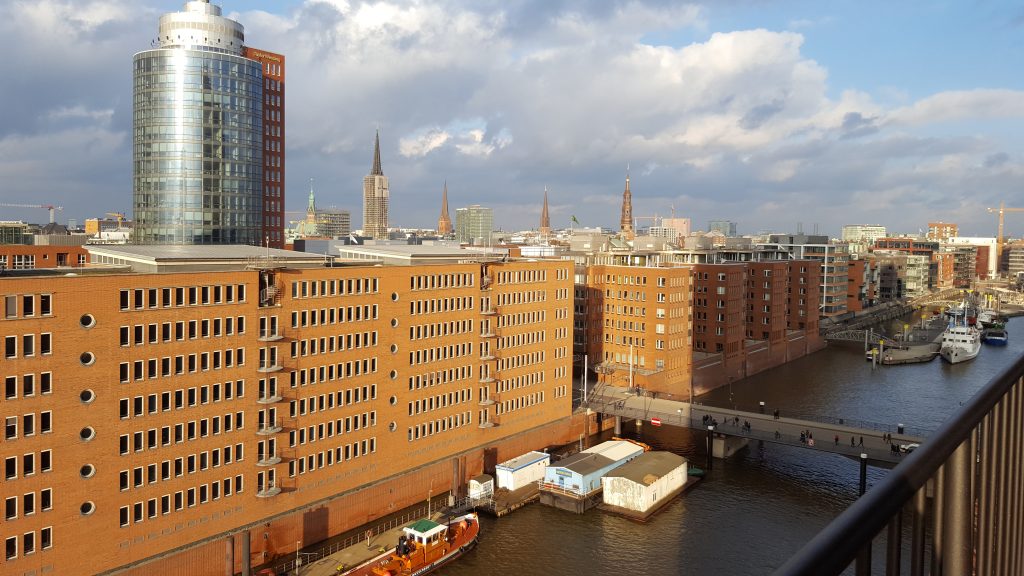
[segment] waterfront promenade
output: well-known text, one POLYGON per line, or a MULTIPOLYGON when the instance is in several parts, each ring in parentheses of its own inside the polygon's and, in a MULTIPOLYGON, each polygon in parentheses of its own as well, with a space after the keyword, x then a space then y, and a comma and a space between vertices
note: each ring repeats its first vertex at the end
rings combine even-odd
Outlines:
POLYGON ((892 443, 898 445, 918 444, 924 440, 920 437, 900 432, 897 423, 870 428, 843 421, 828 422, 791 418, 782 413, 776 416, 771 407, 766 407, 765 413, 756 413, 633 394, 623 387, 602 386, 590 397, 587 405, 589 409, 610 416, 616 416, 641 422, 643 426, 652 426, 655 419, 661 426, 677 426, 706 431, 713 418, 714 434, 762 441, 839 454, 856 459, 865 453, 870 465, 890 468, 902 459, 901 452, 893 451, 886 437, 891 434, 892 443), (801 433, 806 434, 801 442, 801 433))

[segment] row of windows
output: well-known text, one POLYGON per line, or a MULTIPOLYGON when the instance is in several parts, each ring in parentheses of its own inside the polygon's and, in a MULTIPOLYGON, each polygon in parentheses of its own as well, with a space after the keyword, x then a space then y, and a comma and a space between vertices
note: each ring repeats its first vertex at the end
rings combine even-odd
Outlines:
POLYGON ((294 281, 291 285, 292 298, 323 297, 362 294, 375 294, 379 292, 378 278, 356 278, 344 280, 294 281))
POLYGON ((119 437, 119 455, 126 455, 130 452, 140 452, 146 449, 155 449, 161 446, 167 446, 209 436, 244 429, 244 413, 240 411, 233 414, 229 413, 222 416, 216 416, 186 423, 178 423, 172 426, 164 426, 160 429, 154 428, 144 431, 137 431, 130 434, 124 434, 119 437))
POLYGON ((554 399, 565 397, 567 394, 567 386, 562 385, 561 386, 557 386, 552 390, 554 399))
POLYGON ((294 447, 327 439, 371 427, 376 426, 376 410, 350 416, 295 429, 289 431, 289 447, 294 447))
POLYGON ((222 480, 175 492, 174 494, 164 494, 160 499, 152 498, 144 502, 138 502, 130 506, 124 506, 119 509, 119 522, 121 527, 125 527, 132 523, 141 523, 147 518, 152 519, 160 515, 165 515, 201 504, 242 493, 244 488, 243 475, 237 475, 222 480))
POLYGON ((119 403, 119 418, 124 419, 163 412, 230 400, 244 397, 244 380, 239 380, 234 382, 228 381, 223 384, 219 383, 169 391, 130 398, 120 398, 119 403))
POLYGON ((516 368, 545 362, 545 351, 536 351, 522 354, 518 354, 501 358, 498 363, 500 370, 516 368))
POLYGON ((514 326, 534 323, 538 323, 546 321, 546 310, 535 310, 535 311, 510 314, 503 314, 499 316, 497 324, 498 328, 509 326, 514 326))
POLYGON ((547 282, 547 270, 516 270, 514 271, 503 271, 498 273, 498 284, 519 284, 533 282, 547 282))
MULTIPOLYGON (((44 355, 49 355, 53 353, 51 333, 43 333, 41 334, 28 334, 22 335, 20 339, 21 343, 20 352, 21 357, 32 357, 37 354, 44 355), (36 346, 37 340, 38 335, 38 351, 36 346)), ((4 336, 4 357, 7 359, 13 359, 19 357, 19 337, 15 335, 4 336)))
POLYGON ((467 365, 411 376, 409 378, 409 390, 413 390, 465 379, 472 377, 472 367, 467 365))
POLYGON ((289 462, 289 476, 294 477, 298 474, 312 471, 376 452, 376 437, 371 438, 348 444, 298 458, 289 462))
POLYGON ((53 507, 52 488, 46 488, 39 491, 38 493, 34 491, 23 494, 21 498, 17 496, 10 496, 5 498, 4 503, 4 521, 10 521, 16 520, 20 515, 24 517, 32 516, 38 511, 50 511, 53 507))
POLYGON ((472 391, 468 388, 464 388, 459 390, 416 400, 408 403, 408 413, 410 416, 466 402, 472 401, 472 391))
POLYGON ((376 346, 378 342, 378 331, 369 331, 342 335, 298 340, 292 340, 291 345, 291 358, 325 353, 330 353, 367 347, 376 346))
POLYGON ((19 474, 19 460, 21 464, 20 472, 23 477, 28 477, 34 475, 37 471, 36 465, 38 460, 38 471, 44 473, 52 471, 52 450, 43 450, 37 454, 35 453, 26 453, 19 458, 18 456, 8 456, 4 458, 4 467, 3 476, 5 480, 13 480, 18 478, 19 474))
POLYGON ((467 273, 451 274, 417 275, 410 277, 410 288, 413 290, 436 289, 442 289, 468 287, 474 286, 474 275, 467 273))
POLYGON ((240 303, 245 301, 245 284, 232 285, 223 285, 155 288, 143 289, 121 289, 119 296, 120 310, 134 310, 202 305, 230 303, 240 303))
POLYGON ((506 413, 511 412, 536 405, 544 402, 545 393, 542 391, 533 393, 510 400, 498 402, 496 406, 496 414, 500 415, 506 413))
POLYGON ((365 374, 375 373, 377 369, 377 357, 363 359, 334 364, 330 364, 304 369, 295 370, 290 373, 290 387, 304 386, 338 379, 355 377, 365 374))
POLYGON ((18 416, 9 416, 5 417, 4 426, 4 439, 8 441, 19 438, 19 419, 21 423, 21 432, 22 436, 27 437, 34 436, 37 432, 37 421, 38 423, 38 433, 43 434, 52 432, 52 411, 46 411, 38 414, 32 413, 22 415, 20 420, 18 416))
POLYGON ((526 304, 543 302, 547 302, 547 292, 544 290, 534 290, 530 291, 520 291, 498 294, 497 299, 497 305, 501 306, 517 304, 526 304))
POLYGON ((459 428, 472 423, 471 414, 470 410, 414 426, 408 428, 408 441, 412 441, 427 437, 442 432, 459 428))
POLYGON ((637 322, 613 319, 611 318, 605 318, 604 325, 605 329, 611 329, 635 331, 645 331, 646 327, 646 322, 637 322))
POLYGON ((414 300, 410 302, 410 315, 455 311, 460 310, 473 310, 473 297, 452 297, 450 298, 440 298, 421 300, 414 300))
POLYGON ((163 461, 159 463, 151 463, 144 467, 140 466, 129 470, 123 470, 119 472, 119 489, 123 491, 165 481, 212 468, 229 465, 244 459, 244 447, 242 443, 211 450, 163 461))
POLYGON ((461 334, 472 333, 473 329, 473 319, 467 319, 412 326, 409 329, 409 337, 411 340, 461 334))
POLYGON ((147 343, 154 344, 161 342, 166 343, 174 341, 193 340, 200 338, 219 337, 225 335, 234 335, 236 326, 238 334, 245 334, 245 316, 239 316, 235 318, 230 316, 225 318, 219 318, 185 321, 143 324, 139 324, 132 326, 121 326, 119 332, 119 341, 121 346, 140 345, 147 343))
MULTIPOLYGON (((20 554, 24 556, 28 556, 37 552, 37 533, 34 531, 23 533, 21 540, 21 547, 20 554)), ((16 536, 10 536, 5 539, 5 559, 9 561, 16 559, 19 555, 19 548, 18 543, 20 539, 16 536)), ((51 549, 53 545, 52 532, 52 527, 45 527, 38 531, 38 550, 45 550, 51 549)))
POLYGON ((131 362, 122 362, 119 366, 119 379, 121 383, 172 376, 231 367, 244 365, 244 348, 228 349, 221 351, 203 352, 199 354, 179 355, 172 357, 153 358, 146 360, 138 360, 131 362))
POLYGON ((361 321, 374 320, 378 318, 379 309, 377 304, 343 306, 335 308, 326 308, 296 311, 291 312, 291 328, 313 326, 318 326, 361 321))
POLYGON ((52 372, 44 372, 37 375, 31 373, 22 375, 20 388, 17 375, 5 376, 3 396, 5 400, 9 400, 18 399, 20 389, 20 396, 26 398, 32 397, 37 394, 44 395, 52 394, 52 372))
POLYGON ((498 340, 498 349, 508 349, 530 344, 541 343, 546 340, 546 334, 543 330, 501 337, 498 340))
MULTIPOLYGON (((35 255, 27 254, 13 254, 9 265, 7 261, 7 255, 0 255, 0 267, 10 268, 14 270, 31 269, 35 269, 35 255)), ((80 255, 80 262, 83 255, 80 255)))
POLYGON ((543 383, 545 380, 543 371, 539 371, 508 378, 502 378, 497 386, 497 392, 504 392, 543 383))
POLYGON ((368 401, 377 397, 377 384, 372 384, 343 390, 338 390, 332 393, 322 394, 290 401, 289 405, 290 417, 301 416, 348 405, 357 404, 364 401, 368 401))
POLYGON ((409 361, 410 365, 432 362, 438 360, 461 357, 472 354, 473 343, 461 343, 413 351, 409 353, 409 361))
POLYGON ((4 318, 10 319, 52 315, 52 296, 49 294, 24 294, 20 295, 4 295, 4 318), (20 310, 19 303, 21 304, 20 310))

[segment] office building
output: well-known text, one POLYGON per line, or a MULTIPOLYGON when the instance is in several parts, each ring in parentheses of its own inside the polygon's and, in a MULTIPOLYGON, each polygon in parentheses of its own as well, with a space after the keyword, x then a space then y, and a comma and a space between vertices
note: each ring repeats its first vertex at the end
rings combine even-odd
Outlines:
POLYGON ((462 243, 476 245, 489 245, 493 226, 493 209, 478 205, 473 205, 456 209, 456 240, 462 243))
POLYGON ((4 422, 0 459, 4 501, 2 574, 95 574, 211 576, 243 572, 314 543, 450 490, 456 492, 483 469, 485 449, 500 461, 549 444, 577 439, 571 413, 572 265, 569 261, 465 258, 434 265, 386 266, 253 246, 88 246, 93 265, 72 276, 56 271, 0 279, 0 353, 0 417, 4 422))
POLYGON ((856 225, 843 225, 841 232, 841 240, 848 242, 866 244, 869 248, 874 245, 875 241, 879 239, 887 236, 886 227, 879 225, 875 225, 860 224, 856 225))
POLYGON ((375 138, 373 161, 370 174, 364 177, 363 186, 363 235, 373 239, 384 240, 388 239, 389 195, 388 178, 383 174, 381 165, 379 131, 377 131, 375 138))
POLYGON ((928 222, 928 231, 926 237, 928 240, 947 241, 951 238, 958 236, 958 225, 954 223, 948 223, 939 221, 941 222, 928 222))
POLYGON ((137 53, 133 60, 133 178, 134 242, 142 244, 238 244, 282 246, 283 242, 284 170, 284 58, 279 55, 248 48, 242 24, 221 15, 221 7, 199 0, 186 2, 184 11, 161 15, 158 35, 151 49, 137 53))
POLYGON ((708 231, 721 233, 723 235, 729 237, 733 237, 737 235, 737 223, 732 221, 722 220, 713 220, 708 222, 708 231))

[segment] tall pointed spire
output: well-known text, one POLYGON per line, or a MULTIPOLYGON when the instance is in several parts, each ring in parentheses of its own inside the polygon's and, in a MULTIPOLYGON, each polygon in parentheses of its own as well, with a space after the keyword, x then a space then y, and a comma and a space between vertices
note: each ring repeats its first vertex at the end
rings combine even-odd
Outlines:
POLYGON ((548 190, 545 185, 543 205, 540 223, 539 232, 542 236, 548 236, 551 232, 548 203, 548 190))
POLYGON ((315 197, 313 184, 315 179, 311 178, 309 179, 310 185, 309 195, 308 198, 307 215, 315 215, 316 210, 315 203, 315 197))
POLYGON ((635 236, 633 222, 629 170, 628 163, 627 165, 626 178, 621 210, 620 225, 620 232, 623 237, 628 240, 632 240, 635 236))
POLYGON ((441 236, 448 236, 454 231, 448 210, 447 189, 446 179, 443 188, 443 193, 441 213, 438 222, 438 234, 441 236))
POLYGON ((376 132, 375 141, 373 165, 371 171, 371 175, 383 176, 381 164, 380 153, 379 128, 376 132))

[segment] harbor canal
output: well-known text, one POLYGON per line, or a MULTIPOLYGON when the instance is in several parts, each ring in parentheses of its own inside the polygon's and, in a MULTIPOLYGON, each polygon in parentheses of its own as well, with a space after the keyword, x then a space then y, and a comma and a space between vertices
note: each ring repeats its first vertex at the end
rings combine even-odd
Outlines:
MULTIPOLYGON (((858 463, 843 456, 778 445, 753 443, 728 461, 717 461, 702 482, 643 524, 596 510, 578 515, 534 504, 499 519, 482 517, 482 537, 476 550, 441 571, 447 576, 494 574, 617 576, 622 574, 769 575, 857 497, 858 463)), ((769 412, 778 408, 783 415, 811 419, 833 419, 885 425, 904 424, 909 431, 932 431, 1002 368, 1024 352, 1024 318, 1014 318, 1007 324, 1010 335, 1007 347, 985 346, 976 360, 952 366, 937 359, 929 363, 874 367, 864 360, 863 348, 834 346, 791 363, 722 388, 696 399, 703 404, 757 411, 762 400, 769 412)), ((684 456, 700 467, 704 460, 704 436, 701 432, 646 423, 638 430, 629 424, 626 435, 684 456)), ((886 471, 869 469, 869 489, 886 471)))

